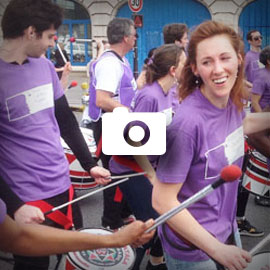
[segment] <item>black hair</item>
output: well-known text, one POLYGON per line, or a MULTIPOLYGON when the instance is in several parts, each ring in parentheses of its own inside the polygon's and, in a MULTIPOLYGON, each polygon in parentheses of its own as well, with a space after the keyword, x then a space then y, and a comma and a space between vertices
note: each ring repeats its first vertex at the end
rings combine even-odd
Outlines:
POLYGON ((24 30, 31 26, 34 28, 38 36, 41 36, 43 31, 50 29, 52 27, 56 30, 61 25, 63 16, 63 11, 58 5, 53 3, 49 0, 11 0, 7 6, 4 12, 1 24, 4 39, 10 39, 19 37, 23 36, 24 30))
POLYGON ((269 62, 270 58, 270 46, 266 46, 261 52, 259 58, 260 62, 265 65, 267 65, 267 59, 269 62))

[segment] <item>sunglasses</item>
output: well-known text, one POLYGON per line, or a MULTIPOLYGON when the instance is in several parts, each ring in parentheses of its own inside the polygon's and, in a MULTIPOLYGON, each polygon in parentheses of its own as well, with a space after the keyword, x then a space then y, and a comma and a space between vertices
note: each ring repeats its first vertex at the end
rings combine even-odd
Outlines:
POLYGON ((253 37, 254 42, 255 41, 258 41, 259 39, 262 40, 264 38, 261 36, 255 36, 257 37, 253 37))

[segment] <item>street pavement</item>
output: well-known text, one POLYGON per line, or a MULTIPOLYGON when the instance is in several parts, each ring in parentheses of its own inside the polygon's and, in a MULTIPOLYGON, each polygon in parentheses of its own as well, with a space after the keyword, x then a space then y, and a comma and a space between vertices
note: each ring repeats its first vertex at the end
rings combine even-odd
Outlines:
MULTIPOLYGON (((270 222, 269 207, 259 206, 254 203, 254 195, 250 194, 246 212, 246 217, 252 224, 265 232, 265 235, 262 237, 254 237, 242 236, 241 238, 244 250, 250 250, 270 233, 270 222)), ((102 192, 100 192, 79 202, 83 214, 83 218, 84 228, 94 228, 101 227, 101 218, 103 205, 102 202, 102 192)), ((81 88, 81 84, 88 81, 88 79, 85 72, 73 72, 70 77, 70 81, 75 80, 78 82, 78 86, 70 89, 66 93, 66 95, 70 105, 75 106, 81 106, 81 99, 83 92, 81 88)), ((0 270, 12 270, 12 262, 5 262, 0 259, 0 270)), ((51 256, 50 270, 54 270, 56 263, 56 256, 51 256)), ((141 270, 145 270, 146 265, 148 258, 147 254, 143 261, 141 266, 141 270)), ((92 190, 77 190, 76 192, 78 196, 80 196, 92 190)), ((260 251, 270 251, 270 243, 267 243, 260 251)), ((63 270, 65 269, 65 259, 63 259, 58 269, 63 270)), ((0 252, 0 257, 11 258, 10 254, 0 252)), ((83 114, 75 112, 75 115, 79 123, 83 114)))

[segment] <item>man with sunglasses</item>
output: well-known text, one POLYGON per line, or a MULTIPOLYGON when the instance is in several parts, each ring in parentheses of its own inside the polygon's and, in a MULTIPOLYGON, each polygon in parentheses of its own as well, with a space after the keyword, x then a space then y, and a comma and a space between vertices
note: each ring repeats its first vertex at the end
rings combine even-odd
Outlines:
MULTIPOLYGON (((246 35, 247 40, 250 45, 250 50, 246 53, 245 58, 245 70, 246 79, 250 84, 249 86, 252 90, 253 82, 256 78, 256 74, 262 66, 259 60, 261 50, 262 40, 262 36, 258 30, 250 30, 246 35)), ((245 214, 248 201, 249 197, 249 192, 243 188, 241 184, 239 186, 237 202, 237 222, 239 231, 241 236, 262 237, 265 233, 254 226, 246 219, 245 214)), ((242 170, 245 171, 246 169, 247 163, 249 156, 246 152, 244 164, 242 170)), ((246 110, 250 112, 250 100, 246 110)))
POLYGON ((245 58, 245 69, 246 79, 252 84, 255 77, 256 71, 260 68, 259 61, 259 55, 261 51, 262 40, 262 36, 259 31, 255 30, 252 30, 247 33, 247 40, 250 45, 250 50, 246 53, 245 58))

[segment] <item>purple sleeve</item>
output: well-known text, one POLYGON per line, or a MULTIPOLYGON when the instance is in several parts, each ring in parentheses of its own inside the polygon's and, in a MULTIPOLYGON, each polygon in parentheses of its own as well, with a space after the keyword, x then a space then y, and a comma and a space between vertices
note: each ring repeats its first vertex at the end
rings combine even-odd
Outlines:
MULTIPOLYGON (((141 93, 139 93, 135 100, 135 105, 133 111, 134 112, 158 112, 158 102, 155 98, 147 96, 141 95, 141 93)), ((141 89, 140 91, 142 91, 141 89)))
POLYGON ((161 182, 170 183, 181 183, 185 182, 185 180, 189 171, 192 160, 194 155, 195 147, 195 143, 193 139, 189 134, 178 128, 169 129, 167 133, 167 142, 166 153, 162 156, 160 158, 157 169, 157 176, 161 182))
POLYGON ((2 200, 0 198, 0 224, 2 224, 6 216, 6 206, 2 200))

